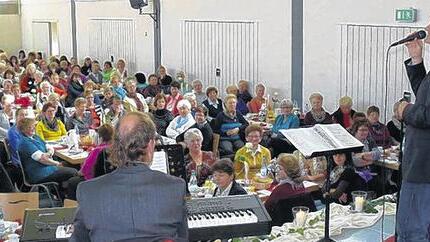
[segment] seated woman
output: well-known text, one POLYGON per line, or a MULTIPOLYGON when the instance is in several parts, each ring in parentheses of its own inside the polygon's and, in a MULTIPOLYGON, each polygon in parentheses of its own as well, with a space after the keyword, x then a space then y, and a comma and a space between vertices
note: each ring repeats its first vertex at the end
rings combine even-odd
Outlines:
POLYGON ((154 97, 162 91, 158 83, 158 78, 155 74, 151 74, 148 78, 148 84, 149 84, 144 90, 143 88, 143 92, 141 92, 145 98, 149 98, 148 97, 152 98, 154 97))
POLYGON ((124 106, 126 111, 130 112, 132 111, 147 112, 150 110, 149 109, 145 99, 142 94, 138 93, 137 92, 137 87, 136 80, 132 79, 127 79, 125 82, 126 89, 127 91, 126 95, 123 100, 124 102, 124 106))
POLYGON ((40 84, 40 90, 36 95, 36 109, 40 111, 44 105, 45 104, 48 102, 48 98, 53 92, 53 88, 49 82, 47 81, 42 81, 40 84))
POLYGON ((343 127, 346 129, 350 128, 352 125, 352 121, 354 113, 355 115, 355 110, 352 109, 353 101, 352 103, 352 98, 347 96, 345 96, 339 99, 339 109, 332 114, 333 121, 334 123, 338 123, 343 127))
POLYGON ((75 101, 78 97, 82 97, 84 91, 84 87, 79 74, 75 73, 71 75, 71 81, 69 85, 68 85, 66 101, 66 107, 72 107, 75 101))
MULTIPOLYGON (((355 171, 352 162, 352 157, 350 153, 346 154, 337 154, 333 156, 334 163, 334 167, 330 174, 330 197, 337 202, 341 204, 349 204, 352 200, 351 192, 359 190, 365 190, 366 187, 364 182, 355 171)), ((322 189, 325 191, 325 188, 322 189)))
POLYGON ((239 92, 237 96, 239 100, 240 99, 243 100, 246 104, 252 100, 252 96, 249 91, 249 82, 245 80, 241 80, 238 82, 238 86, 239 92))
POLYGON ((5 138, 10 127, 13 122, 14 118, 13 109, 12 107, 13 97, 6 95, 1 98, 1 103, 0 118, 0 139, 4 139, 5 138))
POLYGON ((21 162, 28 178, 31 183, 56 182, 61 183, 66 181, 78 173, 75 169, 67 167, 63 167, 61 163, 52 159, 53 150, 48 150, 43 139, 42 141, 38 135, 35 135, 35 128, 36 122, 34 119, 24 118, 17 125, 18 129, 23 135, 22 139, 18 147, 18 150, 21 162))
POLYGON ((245 129, 248 125, 248 123, 242 115, 238 112, 236 112, 237 97, 231 94, 226 96, 225 101, 225 111, 218 114, 214 122, 214 127, 213 132, 220 135, 220 156, 229 156, 234 157, 235 152, 240 148, 244 146, 244 143, 241 138, 241 134, 243 134, 245 129))
POLYGON ((116 96, 114 96, 112 100, 112 103, 108 109, 107 113, 104 116, 104 122, 102 123, 112 124, 110 125, 115 126, 121 118, 122 117, 124 116, 126 112, 123 107, 122 101, 121 101, 120 97, 116 96))
MULTIPOLYGON (((271 160, 270 150, 259 144, 261 141, 263 133, 263 130, 261 126, 256 124, 252 124, 245 128, 245 135, 247 142, 244 147, 240 148, 236 153, 234 159, 234 164, 235 174, 237 178, 242 179, 249 180, 256 179, 257 174, 261 174, 260 173, 261 168, 265 165, 267 166, 271 160)), ((262 174, 260 175, 267 176, 267 174, 262 174)), ((267 171, 267 167, 265 167, 267 171)))
POLYGON ((192 128, 185 132, 184 139, 186 145, 189 150, 189 152, 185 157, 187 175, 187 179, 190 179, 191 175, 194 170, 197 178, 197 185, 202 186, 211 174, 210 166, 215 162, 215 158, 212 152, 208 151, 202 151, 202 146, 203 136, 199 129, 192 128))
POLYGON ((325 181, 327 174, 327 162, 325 158, 326 157, 321 156, 319 157, 315 157, 311 159, 305 159, 304 163, 305 173, 304 180, 311 181, 317 183, 321 186, 325 183, 325 181))
POLYGON ((137 92, 138 92, 142 94, 143 90, 149 85, 146 82, 146 78, 145 74, 141 72, 136 72, 134 76, 135 76, 137 87, 137 92))
POLYGON ((63 105, 60 101, 60 97, 57 93, 53 93, 48 97, 48 101, 54 105, 56 110, 55 117, 62 121, 64 124, 65 119, 66 111, 63 105))
POLYGON ((68 135, 66 131, 65 126, 62 121, 56 118, 55 115, 57 110, 55 104, 48 102, 42 107, 42 114, 39 121, 36 126, 36 133, 43 141, 60 140, 63 136, 68 135))
MULTIPOLYGON (((177 116, 179 113, 179 109, 178 105, 179 101, 183 99, 183 98, 180 92, 180 83, 176 81, 173 81, 170 85, 170 95, 167 96, 166 101, 166 109, 170 111, 175 116, 177 116)), ((191 105, 190 107, 190 112, 191 110, 191 105)))
POLYGON ((301 204, 297 203, 293 206, 308 206, 311 212, 316 210, 315 205, 311 197, 303 186, 303 178, 298 159, 293 154, 281 154, 277 160, 280 170, 277 176, 278 177, 279 183, 273 190, 271 194, 264 204, 275 225, 279 226, 286 222, 292 222, 291 208, 287 211, 279 211, 279 202, 291 198, 298 197, 301 204), (284 213, 288 213, 286 217, 284 213))
POLYGON ((295 149, 295 147, 289 143, 279 131, 279 130, 283 129, 298 128, 300 124, 299 118, 293 112, 293 101, 285 99, 280 102, 281 115, 278 115, 276 118, 272 128, 272 135, 270 141, 270 145, 273 149, 273 156, 276 157, 281 153, 292 153, 295 149))
POLYGON ((402 138, 406 129, 406 125, 404 125, 403 130, 403 134, 401 131, 401 122, 398 117, 397 110, 400 103, 401 102, 396 102, 394 105, 393 109, 394 113, 391 120, 387 123, 387 128, 392 138, 393 137, 398 143, 402 142, 402 138))
POLYGON ((224 196, 243 195, 248 193, 235 181, 235 176, 234 171, 233 164, 230 159, 225 158, 216 161, 212 166, 211 169, 213 176, 213 181, 217 186, 215 189, 213 196, 216 197, 224 196))
MULTIPOLYGON (((112 103, 113 99, 113 98, 115 95, 113 88, 110 86, 106 86, 104 89, 103 93, 104 97, 101 103, 102 109, 104 110, 109 109, 112 103)), ((120 99, 121 101, 121 98, 120 99)))
POLYGON ((94 101, 94 96, 92 91, 88 90, 86 90, 83 95, 86 101, 86 111, 90 113, 93 121, 92 125, 92 129, 95 129, 99 127, 101 123, 102 110, 101 106, 96 104, 94 101))
POLYGON ((319 93, 313 93, 309 98, 309 100, 311 104, 312 109, 305 115, 304 122, 305 125, 312 126, 316 124, 330 124, 332 123, 332 119, 329 113, 324 110, 322 106, 323 104, 323 96, 319 93))
POLYGON ((367 183, 373 179, 371 172, 375 171, 375 167, 372 166, 373 162, 381 158, 381 151, 377 147, 376 143, 373 140, 369 135, 369 125, 368 121, 364 120, 356 121, 351 128, 351 134, 361 142, 363 143, 364 147, 362 152, 353 154, 353 162, 357 172, 362 179, 367 183))
POLYGON ((165 107, 166 102, 166 98, 164 94, 160 93, 155 96, 153 101, 154 103, 155 110, 152 112, 155 125, 156 125, 157 132, 159 135, 166 136, 166 130, 169 125, 174 118, 173 114, 168 110, 165 107))
POLYGON ((177 107, 179 111, 179 115, 172 120, 169 125, 166 129, 166 135, 171 138, 174 139, 178 136, 183 133, 196 123, 190 111, 191 107, 191 104, 187 101, 189 100, 180 100, 177 105, 177 107))
POLYGON ((66 99, 67 95, 67 91, 66 87, 62 84, 59 75, 55 72, 53 72, 50 77, 50 84, 52 85, 53 89, 53 91, 59 95, 60 99, 64 101, 66 99))
POLYGON ((186 92, 183 96, 183 99, 185 99, 189 101, 191 105, 191 113, 194 118, 195 116, 196 109, 197 107, 197 103, 195 94, 194 94, 191 92, 187 93, 186 92))
POLYGON ((122 87, 121 82, 120 76, 116 73, 113 73, 110 77, 110 82, 112 89, 113 87, 114 94, 120 97, 122 101, 124 99, 127 93, 127 91, 122 87))
POLYGON ((250 113, 259 113, 262 106, 262 105, 266 103, 266 98, 264 98, 266 88, 263 83, 258 83, 255 88, 255 92, 256 96, 249 102, 247 103, 248 107, 250 113))
POLYGON ((222 101, 218 97, 218 89, 215 87, 208 87, 206 90, 207 100, 203 101, 203 105, 208 109, 208 117, 209 121, 216 118, 219 113, 222 113, 223 109, 223 105, 222 101))
MULTIPOLYGON (((169 74, 168 76, 167 71, 165 67, 160 65, 158 71, 158 83, 159 83, 161 88, 165 94, 170 94, 170 88, 173 81, 173 79, 169 74)), ((172 111, 171 109, 170 111, 172 111)))
MULTIPOLYGON (((237 101, 237 105, 236 107, 237 111, 241 112, 242 115, 246 115, 249 111, 247 105, 242 99, 238 98, 237 101)), ((228 94, 232 94, 238 96, 239 90, 236 85, 231 85, 226 88, 226 93, 228 94)))
POLYGON ((21 91, 19 85, 20 84, 15 84, 12 86, 12 90, 14 97, 14 104, 23 108, 32 107, 33 103, 32 103, 34 99, 30 93, 21 93, 21 91))
POLYGON ((90 112, 86 111, 86 103, 87 103, 85 99, 80 97, 76 99, 74 103, 75 105, 75 111, 73 115, 67 120, 66 127, 67 130, 77 128, 80 135, 85 135, 89 134, 89 129, 94 129, 93 124, 93 120, 90 112))
POLYGON ((390 134, 388 129, 384 124, 379 121, 379 117, 380 113, 379 108, 375 106, 370 106, 367 110, 367 115, 369 123, 369 135, 372 137, 375 142, 377 146, 381 146, 385 148, 387 148, 391 146, 392 145, 396 145, 399 143, 393 139, 390 134))
POLYGON ((101 126, 100 127, 97 131, 99 137, 99 141, 100 143, 90 152, 88 156, 85 160, 82 166, 80 171, 83 176, 85 180, 89 180, 93 178, 94 178, 94 166, 97 159, 97 157, 102 150, 106 148, 110 147, 113 138, 114 130, 111 124, 105 124, 101 126))

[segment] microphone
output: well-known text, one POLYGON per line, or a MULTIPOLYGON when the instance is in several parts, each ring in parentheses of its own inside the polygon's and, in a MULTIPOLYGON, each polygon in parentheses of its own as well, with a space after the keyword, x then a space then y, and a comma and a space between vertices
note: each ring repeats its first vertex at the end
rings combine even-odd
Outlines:
POLYGON ((414 33, 398 41, 391 44, 390 47, 392 47, 409 42, 415 39, 424 39, 427 35, 426 31, 422 30, 419 31, 414 33))

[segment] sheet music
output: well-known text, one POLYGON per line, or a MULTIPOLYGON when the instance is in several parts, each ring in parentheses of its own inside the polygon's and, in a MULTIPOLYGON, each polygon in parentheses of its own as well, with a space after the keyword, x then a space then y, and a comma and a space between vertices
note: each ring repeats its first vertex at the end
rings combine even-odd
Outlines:
POLYGON ((314 182, 308 181, 303 181, 303 184, 305 188, 314 187, 314 186, 318 186, 320 185, 314 182))
POLYGON ((344 128, 338 124, 322 125, 317 124, 313 127, 307 128, 290 129, 286 130, 279 130, 305 157, 311 157, 314 153, 344 149, 359 147, 364 145, 344 129, 344 128))
POLYGON ((321 151, 331 149, 331 147, 325 142, 321 136, 317 134, 313 128, 301 128, 297 129, 279 130, 305 157, 310 157, 314 151, 321 151))
POLYGON ((333 140, 336 145, 337 148, 346 148, 353 147, 362 146, 362 143, 359 141, 340 125, 338 124, 331 124, 329 125, 315 125, 317 126, 330 136, 331 140, 333 140))
POLYGON ((167 160, 167 156, 166 152, 162 151, 156 151, 153 156, 153 160, 150 168, 153 170, 159 171, 164 173, 167 174, 168 174, 167 160))

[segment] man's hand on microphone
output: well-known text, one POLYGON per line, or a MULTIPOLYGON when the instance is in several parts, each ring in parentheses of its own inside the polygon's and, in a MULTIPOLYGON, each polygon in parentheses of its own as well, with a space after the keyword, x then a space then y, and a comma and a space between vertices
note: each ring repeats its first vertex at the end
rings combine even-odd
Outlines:
POLYGON ((410 103, 405 101, 404 101, 400 102, 400 103, 397 109, 397 116, 400 121, 403 120, 404 117, 403 116, 405 108, 409 105, 410 105, 410 103))
POLYGON ((409 54, 412 60, 412 63, 413 65, 421 63, 423 60, 422 56, 423 42, 422 40, 415 39, 415 40, 408 42, 405 44, 407 48, 409 54))

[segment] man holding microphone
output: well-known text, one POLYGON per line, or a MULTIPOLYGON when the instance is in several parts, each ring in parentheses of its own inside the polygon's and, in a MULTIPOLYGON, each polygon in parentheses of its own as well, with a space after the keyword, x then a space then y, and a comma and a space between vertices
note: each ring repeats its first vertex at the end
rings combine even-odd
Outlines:
MULTIPOLYGON (((404 101, 400 103, 397 113, 400 118, 407 126, 405 137, 404 153, 402 165, 402 172, 403 176, 397 220, 397 227, 398 241, 404 242, 409 241, 419 242, 424 241, 429 241, 430 237, 429 231, 430 227, 430 207, 428 203, 430 202, 430 73, 426 73, 423 61, 423 43, 430 44, 430 38, 428 37, 423 40, 415 39, 405 44, 411 59, 405 60, 406 71, 416 98, 415 104, 404 101)), ((430 24, 424 29, 429 33, 430 31, 430 24)))

